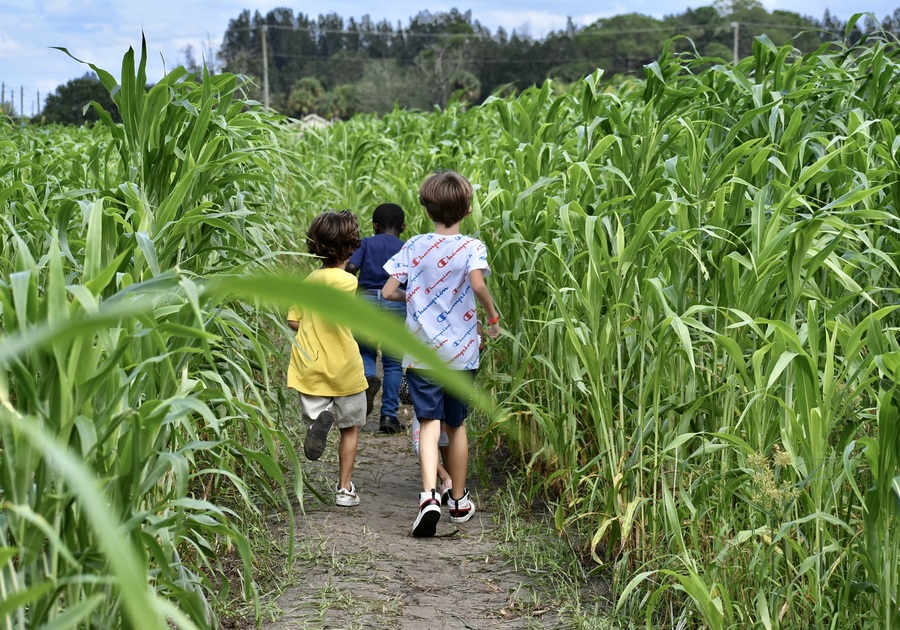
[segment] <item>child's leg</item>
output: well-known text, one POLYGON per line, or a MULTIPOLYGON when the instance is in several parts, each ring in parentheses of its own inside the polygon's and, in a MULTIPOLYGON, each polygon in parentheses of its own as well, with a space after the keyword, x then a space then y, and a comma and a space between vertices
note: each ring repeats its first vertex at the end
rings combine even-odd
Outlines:
MULTIPOLYGON (((437 474, 440 479, 445 482, 450 480, 450 476, 448 471, 447 471, 439 460, 437 467, 437 474)), ((441 449, 442 456, 445 449, 441 449)))
POLYGON ((468 450, 468 444, 465 424, 459 427, 446 426, 449 440, 447 457, 444 462, 452 481, 451 497, 455 499, 461 499, 465 492, 467 480, 468 450))
POLYGON ((419 452, 420 434, 421 426, 417 417, 414 410, 412 412, 412 419, 411 430, 413 449, 418 458, 419 452))
MULTIPOLYGON (((395 357, 385 353, 382 347, 382 356, 381 356, 383 371, 382 398, 382 405, 381 414, 393 418, 397 418, 399 406, 399 392, 401 380, 403 376, 402 357, 395 357)), ((387 301, 382 299, 379 292, 377 298, 379 306, 397 317, 401 321, 405 320, 406 314, 406 302, 399 302, 387 301)), ((399 430, 399 421, 393 425, 399 430)))
MULTIPOLYGON (((447 434, 442 422, 440 435, 438 444, 440 456, 437 465, 437 476, 440 481, 440 493, 443 495, 444 488, 449 488, 451 484, 450 475, 441 463, 441 458, 445 461, 448 456, 447 441, 447 434)), ((417 457, 419 456, 419 449, 421 425, 413 409, 412 418, 412 431, 413 449, 417 457)))
POLYGON ((438 442, 440 435, 440 420, 419 418, 420 426, 419 457, 423 491, 430 492, 437 488, 438 446, 438 442))
POLYGON ((371 347, 360 341, 358 343, 360 351, 360 354, 363 360, 364 372, 366 378, 375 377, 377 373, 377 348, 371 347))
POLYGON ((358 426, 354 426, 340 429, 339 454, 339 488, 351 489, 352 474, 355 462, 355 456, 357 451, 358 439, 358 426))
POLYGON ((365 416, 366 396, 364 391, 353 395, 334 398, 333 411, 336 425, 340 432, 340 439, 338 447, 339 461, 339 488, 350 490, 358 442, 358 429, 365 424, 365 416))
POLYGON ((441 432, 438 444, 441 458, 441 461, 438 465, 438 476, 446 483, 442 484, 448 487, 451 482, 449 473, 442 463, 446 463, 449 459, 448 436, 445 424, 441 423, 441 432))
POLYGON ((397 418, 399 407, 399 392, 400 384, 403 372, 401 361, 398 359, 382 352, 383 379, 382 386, 382 403, 381 414, 387 416, 397 418))

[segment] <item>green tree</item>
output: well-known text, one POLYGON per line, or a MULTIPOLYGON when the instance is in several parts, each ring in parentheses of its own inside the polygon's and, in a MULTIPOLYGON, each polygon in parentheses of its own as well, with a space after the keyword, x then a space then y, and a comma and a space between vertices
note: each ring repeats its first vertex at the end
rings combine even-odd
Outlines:
POLYGON ((96 102, 111 115, 114 121, 122 122, 118 109, 114 103, 109 92, 102 84, 96 74, 90 72, 79 78, 73 79, 63 85, 58 86, 54 92, 48 95, 40 118, 40 122, 80 125, 90 122, 97 122, 99 118, 94 108, 86 106, 92 102, 96 102))
POLYGON ((360 103, 365 104, 365 111, 383 114, 390 112, 396 106, 405 109, 428 109, 430 104, 427 96, 421 88, 421 79, 416 67, 401 64, 394 60, 372 60, 366 63, 364 76, 357 84, 357 95, 360 103))
POLYGON ((297 116, 302 116, 316 111, 317 105, 325 91, 319 79, 315 77, 303 77, 296 82, 290 94, 288 105, 291 114, 297 116))
POLYGON ((594 62, 610 74, 627 73, 631 74, 640 73, 644 65, 656 59, 662 49, 664 41, 677 32, 664 30, 661 22, 655 18, 635 13, 631 13, 597 21, 575 36, 576 45, 584 57, 594 62))
POLYGON ((348 83, 335 87, 334 90, 323 93, 316 103, 316 110, 319 115, 329 119, 335 118, 348 119, 354 115, 359 110, 359 100, 356 85, 348 83))

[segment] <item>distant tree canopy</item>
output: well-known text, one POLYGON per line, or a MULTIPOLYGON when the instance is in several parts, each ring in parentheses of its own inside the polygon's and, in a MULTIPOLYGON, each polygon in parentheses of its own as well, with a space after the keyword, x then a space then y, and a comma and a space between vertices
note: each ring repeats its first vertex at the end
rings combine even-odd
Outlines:
MULTIPOLYGON (((499 89, 518 90, 552 77, 569 83, 600 67, 608 75, 643 73, 643 66, 659 57, 665 41, 682 35, 671 44, 672 48, 731 61, 735 47, 735 21, 739 56, 749 55, 755 37, 765 33, 777 46, 791 41, 802 53, 812 51, 826 41, 844 38, 846 24, 834 19, 827 10, 822 21, 785 11, 767 12, 758 0, 716 0, 715 4, 658 19, 634 13, 603 19, 579 28, 570 21, 565 29, 537 40, 524 33, 491 32, 466 12, 419 12, 404 29, 384 21, 375 23, 368 17, 346 20, 334 12, 314 18, 279 7, 264 15, 246 10, 229 23, 219 54, 224 70, 255 76, 258 89, 262 86, 264 40, 268 57, 269 100, 272 107, 292 116, 310 113, 342 117, 361 111, 382 113, 398 106, 424 109, 445 105, 454 97, 477 103, 499 89)), ((895 33, 900 32, 900 9, 882 19, 881 29, 895 33)), ((851 29, 850 40, 879 27, 868 17, 851 29)))
POLYGON ((39 118, 40 122, 80 125, 90 122, 97 122, 99 118, 94 108, 90 106, 85 112, 85 106, 92 101, 99 103, 112 117, 117 123, 121 121, 120 114, 109 93, 100 81, 96 74, 90 72, 79 78, 73 79, 63 85, 57 87, 56 91, 48 95, 43 109, 39 118))
MULTIPOLYGON (((202 55, 212 73, 221 70, 255 77, 253 97, 263 101, 263 44, 266 50, 270 106, 291 117, 314 113, 327 117, 347 118, 359 112, 385 113, 395 107, 426 109, 445 106, 452 98, 478 103, 494 92, 521 90, 550 78, 569 83, 601 67, 606 77, 643 73, 643 66, 657 59, 667 40, 673 50, 731 61, 735 48, 735 22, 739 57, 750 54, 754 38, 765 33, 777 46, 790 42, 803 53, 813 51, 825 42, 846 38, 855 43, 866 33, 880 29, 895 35, 900 34, 900 7, 878 25, 868 15, 846 33, 848 24, 834 18, 826 8, 822 21, 787 11, 767 12, 758 0, 716 0, 713 5, 691 9, 659 19, 635 13, 605 18, 580 28, 570 20, 566 28, 536 40, 526 33, 500 29, 494 33, 472 18, 471 11, 419 12, 404 29, 385 20, 375 23, 368 15, 347 20, 333 12, 314 18, 282 6, 264 14, 245 10, 229 23, 218 52, 208 44, 202 55)), ((118 120, 118 112, 96 76, 88 74, 67 84, 48 96, 42 117, 47 121, 80 124, 97 119, 92 109, 83 114, 84 104, 95 99, 118 120)), ((184 65, 193 72, 202 69, 192 47, 186 47, 184 65)))

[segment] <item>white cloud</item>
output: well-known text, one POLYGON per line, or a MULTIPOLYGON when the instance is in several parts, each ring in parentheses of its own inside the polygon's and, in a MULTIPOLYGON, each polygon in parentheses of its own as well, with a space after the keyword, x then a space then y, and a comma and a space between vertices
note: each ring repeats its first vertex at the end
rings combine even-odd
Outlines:
POLYGON ((536 38, 542 38, 551 32, 565 30, 570 16, 575 26, 583 26, 593 23, 598 19, 611 15, 606 13, 576 14, 567 15, 563 13, 538 10, 488 10, 472 17, 495 32, 500 25, 510 33, 513 29, 520 33, 526 33, 536 38))
POLYGON ((24 50, 22 45, 8 34, 2 30, 0 30, 0 58, 13 58, 24 50))

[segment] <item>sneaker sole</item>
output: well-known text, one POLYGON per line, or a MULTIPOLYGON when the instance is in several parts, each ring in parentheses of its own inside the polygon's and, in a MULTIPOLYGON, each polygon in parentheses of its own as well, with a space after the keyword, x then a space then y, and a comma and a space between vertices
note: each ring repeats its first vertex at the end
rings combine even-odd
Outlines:
POLYGON ((304 453, 307 459, 314 461, 320 458, 324 451, 327 443, 327 437, 333 423, 333 414, 329 411, 324 411, 318 416, 309 430, 304 441, 304 453))
POLYGON ((431 537, 435 535, 437 525, 440 520, 441 511, 439 506, 436 501, 425 507, 421 508, 415 523, 414 522, 412 533, 414 537, 431 537))
POLYGON ((374 407, 374 399, 383 382, 377 377, 370 377, 367 379, 368 385, 365 393, 366 397, 366 417, 370 414, 374 407))
POLYGON ((350 499, 343 497, 336 497, 335 502, 336 506, 347 507, 353 507, 358 506, 360 502, 359 498, 354 499, 350 499))
POLYGON ((450 522, 452 523, 459 524, 464 523, 470 520, 476 511, 473 503, 472 505, 472 509, 468 511, 465 515, 459 516, 453 516, 452 511, 450 517, 450 522))

